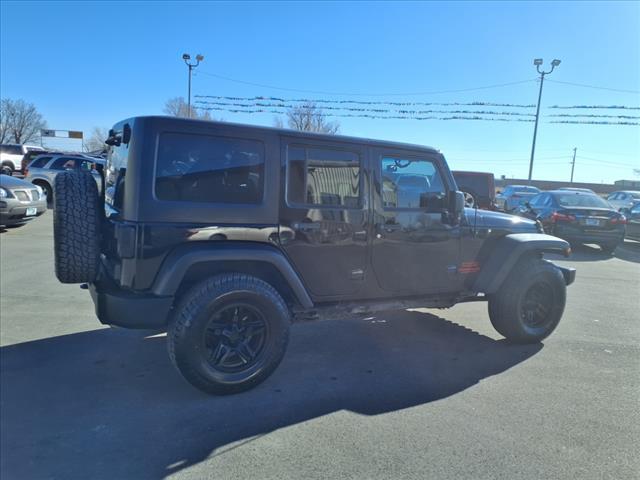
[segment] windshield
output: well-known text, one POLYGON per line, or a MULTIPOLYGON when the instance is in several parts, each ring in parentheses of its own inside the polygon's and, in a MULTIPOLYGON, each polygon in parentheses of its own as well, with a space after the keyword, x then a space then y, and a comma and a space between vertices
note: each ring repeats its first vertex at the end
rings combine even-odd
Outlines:
POLYGON ((610 208, 609 204, 604 200, 596 195, 580 194, 568 194, 564 195, 560 194, 561 195, 554 195, 559 205, 563 207, 583 207, 606 208, 610 208))

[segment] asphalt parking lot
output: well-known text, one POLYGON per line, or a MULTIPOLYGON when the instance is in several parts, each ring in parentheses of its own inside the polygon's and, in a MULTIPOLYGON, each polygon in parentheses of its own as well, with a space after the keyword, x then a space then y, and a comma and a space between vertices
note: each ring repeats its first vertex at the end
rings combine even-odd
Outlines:
POLYGON ((484 304, 464 304, 449 310, 399 311, 364 319, 295 324, 286 358, 275 374, 258 388, 238 396, 207 397, 184 382, 169 363, 162 334, 103 328, 94 317, 90 296, 75 285, 59 285, 53 273, 51 212, 29 225, 0 232, 0 360, 1 479, 9 479, 280 478, 452 478, 532 478, 638 478, 640 474, 640 284, 640 243, 626 242, 612 258, 591 247, 584 247, 563 263, 578 268, 576 283, 569 288, 568 305, 558 330, 541 345, 508 346, 491 327, 484 304))

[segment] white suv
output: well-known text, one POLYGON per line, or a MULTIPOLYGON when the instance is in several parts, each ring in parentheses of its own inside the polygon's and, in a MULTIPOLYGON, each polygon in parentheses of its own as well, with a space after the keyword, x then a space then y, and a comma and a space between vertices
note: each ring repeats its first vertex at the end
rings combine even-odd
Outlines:
POLYGON ((44 151, 42 147, 28 145, 14 144, 2 144, 0 147, 0 173, 10 175, 21 169, 21 162, 24 155, 29 151, 35 150, 44 151))

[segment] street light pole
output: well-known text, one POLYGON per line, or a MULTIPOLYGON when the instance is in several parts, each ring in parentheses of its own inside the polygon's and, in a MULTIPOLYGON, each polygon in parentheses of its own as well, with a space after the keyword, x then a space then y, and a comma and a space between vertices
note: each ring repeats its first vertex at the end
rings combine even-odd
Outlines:
POLYGON ((192 70, 200 64, 200 62, 204 60, 204 56, 200 54, 196 55, 196 63, 190 63, 189 61, 191 58, 189 54, 185 53, 182 57, 185 63, 188 67, 188 117, 190 118, 192 117, 191 102, 191 92, 192 70))
POLYGON ((541 99, 542 92, 545 75, 550 74, 554 69, 557 66, 562 62, 558 59, 554 59, 551 63, 551 69, 547 72, 540 70, 540 65, 542 65, 543 61, 542 59, 534 59, 534 64, 536 67, 537 71, 540 75, 540 86, 535 119, 534 130, 531 153, 528 178, 529 183, 531 183, 534 158, 538 124, 541 99))
POLYGON ((571 185, 573 183, 574 173, 575 162, 577 150, 577 148, 576 146, 573 150, 573 157, 572 162, 571 177, 570 181, 571 185))

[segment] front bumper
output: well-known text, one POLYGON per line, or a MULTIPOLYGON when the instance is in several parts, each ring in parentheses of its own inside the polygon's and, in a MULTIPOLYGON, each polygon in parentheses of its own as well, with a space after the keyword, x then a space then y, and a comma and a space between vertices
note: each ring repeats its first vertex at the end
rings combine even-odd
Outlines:
POLYGON ((103 281, 96 283, 89 284, 88 288, 95 306, 96 315, 102 324, 134 329, 156 329, 165 327, 168 323, 170 311, 174 300, 174 296, 161 297, 153 295, 133 293, 120 289, 103 281))
POLYGON ((25 223, 43 214, 47 208, 46 200, 41 200, 28 203, 23 203, 15 199, 9 198, 5 198, 0 201, 0 225, 13 225, 25 223), (36 208, 37 211, 35 215, 27 216, 27 208, 36 208))
POLYGON ((572 284, 575 280, 576 274, 576 268, 558 266, 558 265, 554 264, 554 266, 560 270, 564 278, 565 282, 567 286, 572 284))

